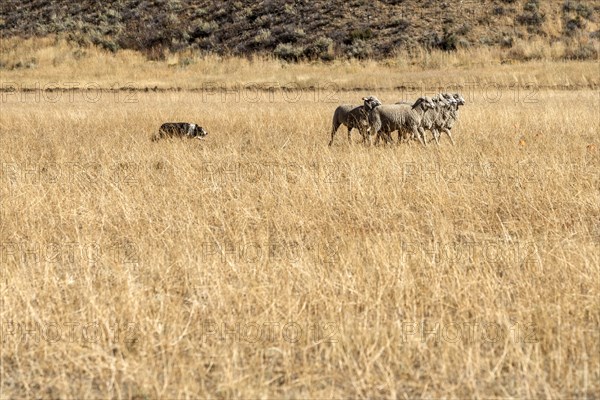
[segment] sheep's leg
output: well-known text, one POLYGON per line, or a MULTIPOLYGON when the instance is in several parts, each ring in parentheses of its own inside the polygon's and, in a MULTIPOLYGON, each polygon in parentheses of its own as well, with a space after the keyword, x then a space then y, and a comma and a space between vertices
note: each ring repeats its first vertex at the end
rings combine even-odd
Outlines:
POLYGON ((367 137, 369 137, 370 139, 371 133, 371 128, 366 128, 364 132, 364 136, 367 137))
POLYGON ((425 140, 425 133, 423 129, 424 128, 419 127, 417 128, 413 128, 413 135, 417 137, 421 143, 422 145, 427 146, 427 144, 425 140))
POLYGON ((455 143, 452 137, 449 129, 445 128, 444 131, 447 134, 450 139, 452 143, 452 145, 455 145, 455 143))
POLYGON ((407 132, 401 129, 399 129, 398 132, 398 144, 399 144, 408 140, 407 136, 407 132))
POLYGON ((377 135, 376 143, 377 145, 380 139, 386 143, 384 144, 390 144, 388 143, 392 142, 390 132, 387 132, 379 131, 377 135))
POLYGON ((419 128, 419 132, 422 138, 424 143, 427 145, 426 134, 425 129, 421 127, 419 128))
POLYGON ((393 143, 392 135, 391 137, 392 132, 385 132, 385 136, 383 137, 385 141, 386 145, 387 144, 393 143))
POLYGON ((411 140, 417 140, 417 137, 412 133, 407 130, 404 130, 402 134, 403 140, 403 141, 407 143, 411 140))
POLYGON ((348 141, 349 143, 353 142, 351 140, 351 132, 353 128, 349 126, 348 127, 348 141))
POLYGON ((359 127, 359 132, 362 137, 361 145, 362 144, 366 144, 367 139, 369 136, 369 129, 366 129, 362 127, 359 127))
POLYGON ((387 139, 384 132, 379 131, 376 136, 375 143, 373 144, 378 145, 380 141, 381 140, 387 143, 387 139))
POLYGON ((339 129, 340 124, 336 122, 334 122, 332 126, 331 139, 329 143, 329 146, 331 146, 333 142, 335 134, 336 134, 338 127, 339 129))
POLYGON ((406 136, 410 135, 410 140, 417 140, 421 141, 421 139, 418 132, 415 127, 410 133, 407 130, 406 136))
POLYGON ((418 128, 419 134, 420 139, 421 137, 421 142, 425 144, 426 147, 427 145, 427 140, 425 138, 425 129, 424 129, 420 127, 418 128))
POLYGON ((432 133, 437 145, 439 146, 440 142, 439 144, 439 132, 436 130, 438 129, 432 128, 432 133))
MULTIPOLYGON (((365 145, 371 146, 372 144, 373 146, 373 139, 371 134, 367 131, 366 133, 365 131, 365 145)), ((375 132, 375 136, 377 136, 379 135, 378 131, 376 134, 375 132)))

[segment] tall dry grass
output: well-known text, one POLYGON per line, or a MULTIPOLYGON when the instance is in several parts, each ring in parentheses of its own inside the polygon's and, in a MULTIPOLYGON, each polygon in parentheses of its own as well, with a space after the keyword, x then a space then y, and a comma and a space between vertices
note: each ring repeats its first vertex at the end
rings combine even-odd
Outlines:
MULTIPOLYGON (((316 99, 312 91, 259 93, 260 98, 199 92, 98 93, 56 93, 4 93, 0 118, 2 177, 2 265, 0 278, 2 337, 0 373, 2 398, 267 398, 441 398, 596 398, 600 395, 599 290, 600 257, 599 98, 594 90, 528 92, 526 87, 517 97, 509 88, 495 101, 486 90, 470 92, 455 131, 456 147, 443 137, 441 147, 412 145, 369 147, 348 143, 344 128, 328 149, 330 118, 337 103, 355 102, 370 91, 321 93, 316 99), (153 143, 148 139, 163 121, 199 122, 210 132, 206 140, 169 140, 153 143)), ((375 93, 386 103, 407 93, 380 90, 375 93)))
POLYGON ((505 87, 530 84, 548 88, 586 88, 597 89, 600 85, 597 60, 564 62, 565 53, 578 46, 591 46, 599 55, 598 42, 577 42, 570 45, 560 42, 550 45, 543 42, 516 42, 512 48, 482 47, 474 49, 461 49, 454 52, 432 51, 402 52, 392 59, 381 61, 336 60, 330 63, 303 63, 293 64, 263 56, 248 58, 226 57, 214 55, 201 56, 189 51, 169 55, 165 61, 149 61, 140 53, 128 50, 111 53, 96 47, 79 47, 57 38, 29 39, 12 38, 0 41, 0 88, 5 89, 14 84, 19 88, 116 88, 120 87, 169 89, 238 88, 254 85, 269 89, 307 89, 312 87, 337 88, 341 90, 352 90, 368 88, 391 89, 408 86, 423 89, 436 89, 450 85, 476 85, 480 88, 490 85, 505 87), (518 62, 525 59, 530 60, 527 64, 518 62))

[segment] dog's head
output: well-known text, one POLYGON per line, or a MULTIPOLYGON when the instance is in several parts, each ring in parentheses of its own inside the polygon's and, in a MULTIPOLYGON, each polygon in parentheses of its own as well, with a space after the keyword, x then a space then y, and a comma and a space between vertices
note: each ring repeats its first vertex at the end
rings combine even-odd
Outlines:
POLYGON ((194 129, 191 136, 196 138, 199 139, 203 139, 204 137, 208 135, 208 133, 203 127, 195 125, 194 129))

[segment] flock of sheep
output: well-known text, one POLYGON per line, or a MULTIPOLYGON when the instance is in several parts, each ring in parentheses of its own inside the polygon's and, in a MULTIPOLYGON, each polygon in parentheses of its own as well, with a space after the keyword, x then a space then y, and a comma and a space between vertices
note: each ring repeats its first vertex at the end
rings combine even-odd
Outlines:
MULTIPOLYGON (((420 97, 412 104, 404 102, 399 102, 394 104, 384 105, 375 96, 363 97, 363 106, 343 105, 338 106, 334 112, 331 135, 330 146, 340 125, 345 125, 348 129, 348 140, 351 141, 351 131, 356 128, 363 138, 363 143, 371 142, 371 136, 376 135, 375 145, 382 139, 387 143, 393 141, 391 135, 394 131, 398 131, 398 142, 405 141, 409 139, 418 140, 425 146, 428 144, 424 134, 426 129, 431 131, 434 139, 439 146, 440 131, 445 132, 454 144, 450 131, 457 120, 459 115, 459 106, 466 104, 464 98, 459 94, 441 93, 431 98, 427 97, 420 97)), ((184 122, 169 122, 162 125, 157 134, 152 135, 152 142, 165 137, 185 137, 203 139, 209 134, 204 128, 196 124, 184 122)))
POLYGON ((331 147, 336 132, 341 124, 348 127, 348 140, 351 141, 351 129, 358 129, 363 139, 363 143, 371 142, 371 136, 376 136, 375 145, 381 139, 388 143, 392 141, 391 133, 398 130, 398 142, 410 139, 418 140, 426 147, 425 129, 431 131, 434 139, 439 146, 440 131, 446 132, 453 145, 454 141, 450 132, 459 115, 459 106, 466 104, 464 98, 459 94, 441 93, 431 98, 427 97, 420 97, 413 103, 400 102, 393 104, 383 105, 375 96, 363 97, 363 106, 341 105, 335 110, 333 118, 331 137, 329 144, 331 147))

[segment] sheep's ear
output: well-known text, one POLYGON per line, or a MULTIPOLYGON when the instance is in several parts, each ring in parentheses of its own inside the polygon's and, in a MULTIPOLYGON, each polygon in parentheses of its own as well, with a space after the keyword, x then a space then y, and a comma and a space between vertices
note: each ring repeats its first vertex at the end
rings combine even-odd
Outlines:
POLYGON ((418 98, 415 102, 412 107, 412 109, 414 109, 420 105, 424 100, 421 96, 420 98, 418 98))

